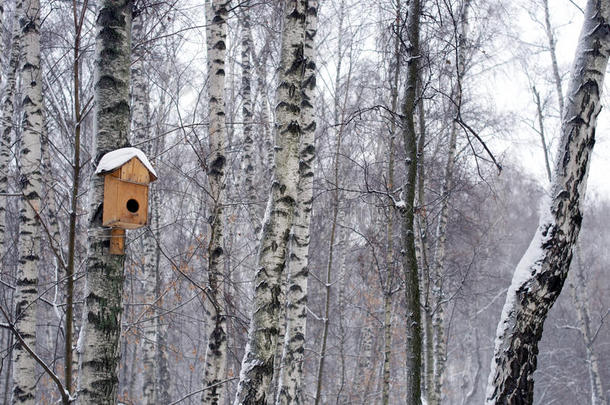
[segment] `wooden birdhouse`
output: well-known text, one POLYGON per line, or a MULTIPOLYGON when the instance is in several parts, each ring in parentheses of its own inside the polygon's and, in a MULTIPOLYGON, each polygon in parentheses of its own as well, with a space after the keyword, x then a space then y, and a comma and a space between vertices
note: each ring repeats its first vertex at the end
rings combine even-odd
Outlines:
POLYGON ((113 228, 110 253, 115 254, 124 254, 124 230, 140 228, 148 223, 148 206, 149 184, 157 179, 156 172, 143 152, 136 148, 123 148, 108 153, 102 157, 96 170, 96 174, 104 176, 104 188, 102 225, 113 228))

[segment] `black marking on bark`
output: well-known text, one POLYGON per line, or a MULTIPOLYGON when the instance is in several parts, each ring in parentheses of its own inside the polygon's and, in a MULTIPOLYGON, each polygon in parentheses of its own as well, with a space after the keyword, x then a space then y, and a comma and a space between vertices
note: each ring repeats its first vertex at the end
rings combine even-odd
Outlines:
POLYGON ((226 160, 225 156, 221 155, 218 155, 213 161, 210 166, 210 173, 211 175, 215 175, 217 176, 222 174, 225 166, 226 160))
POLYGON ((217 247, 210 253, 211 257, 211 260, 214 260, 218 258, 223 255, 223 251, 222 247, 217 247))
MULTIPOLYGON (((224 40, 219 40, 213 45, 213 49, 222 50, 226 50, 226 46, 224 40)), ((216 20, 217 17, 215 17, 214 20, 216 20)), ((213 21, 215 22, 217 21, 213 21)))
MULTIPOLYGON (((283 109, 290 112, 295 114, 300 113, 300 106, 297 105, 292 103, 288 103, 284 101, 282 101, 277 105, 276 110, 278 110, 283 109)), ((287 86, 285 87, 289 87, 291 86, 287 86)))
POLYGON ((100 112, 106 116, 112 115, 122 117, 129 116, 130 112, 130 106, 128 100, 121 100, 105 108, 100 112))

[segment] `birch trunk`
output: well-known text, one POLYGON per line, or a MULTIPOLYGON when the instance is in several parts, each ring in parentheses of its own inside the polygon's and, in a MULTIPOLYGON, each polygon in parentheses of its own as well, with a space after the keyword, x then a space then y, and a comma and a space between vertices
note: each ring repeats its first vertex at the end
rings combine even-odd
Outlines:
POLYGON ((226 312, 223 301, 223 285, 225 256, 224 249, 224 219, 223 206, 225 202, 225 184, 226 150, 228 143, 225 121, 225 70, 227 23, 227 2, 223 0, 207 0, 206 5, 206 13, 208 21, 207 38, 209 89, 209 141, 210 155, 207 172, 212 202, 210 223, 211 229, 208 251, 208 284, 211 298, 206 301, 206 309, 208 329, 207 333, 208 339, 203 387, 208 389, 203 393, 202 400, 203 404, 224 404, 225 388, 221 382, 226 378, 227 346, 227 335, 226 312))
POLYGON ((401 209, 402 221, 402 258, 405 283, 406 321, 406 404, 411 405, 421 404, 421 323, 418 266, 415 248, 414 209, 417 168, 417 150, 415 126, 415 118, 418 95, 416 94, 417 84, 419 79, 418 62, 420 56, 419 41, 420 0, 412 0, 409 4, 407 22, 407 34, 410 45, 407 57, 407 78, 403 108, 403 134, 406 156, 405 163, 407 175, 403 192, 406 199, 401 209))
MULTIPOLYGON (((147 307, 147 322, 143 326, 144 337, 141 349, 143 374, 142 391, 142 399, 145 404, 153 404, 158 403, 156 385, 157 364, 156 360, 157 340, 157 329, 158 317, 156 300, 157 296, 157 247, 153 229, 157 227, 156 217, 152 215, 148 226, 139 238, 142 246, 140 260, 144 277, 144 297, 147 307)), ((152 155, 152 140, 149 135, 150 118, 149 83, 146 73, 147 65, 147 55, 142 43, 146 38, 145 20, 147 16, 141 15, 133 20, 132 30, 133 40, 132 54, 134 59, 131 70, 132 83, 131 100, 132 117, 131 122, 131 143, 145 152, 148 157, 152 155)), ((155 210, 154 205, 157 199, 157 193, 155 187, 149 190, 151 213, 155 210)), ((132 396, 136 393, 131 388, 130 392, 132 396)))
POLYGON ((259 143, 259 154, 261 162, 262 170, 265 174, 265 178, 270 178, 273 165, 273 153, 274 137, 273 133, 269 128, 269 119, 270 111, 267 93, 267 71, 266 67, 270 52, 269 45, 270 39, 266 38, 265 44, 259 53, 258 57, 253 58, 256 69, 257 77, 257 90, 255 100, 260 96, 260 116, 259 120, 261 128, 261 137, 259 143))
MULTIPOLYGON (((389 212, 386 227, 386 244, 387 248, 386 259, 387 276, 383 294, 384 318, 383 348, 384 358, 382 375, 382 405, 388 405, 390 397, 391 362, 392 340, 392 310, 393 284, 395 276, 394 255, 394 242, 395 236, 393 212, 389 212)), ((398 112, 398 98, 399 78, 401 70, 400 37, 395 34, 394 51, 393 76, 390 82, 391 92, 391 108, 394 113, 398 112)), ((397 135, 396 118, 392 115, 390 127, 390 140, 388 150, 389 159, 388 168, 388 189, 393 190, 395 186, 395 140, 397 135)), ((402 10, 401 1, 398 0, 396 4, 396 15, 395 19, 396 31, 400 33, 401 14, 402 10)))
POLYGON ((19 247, 19 258, 15 294, 15 328, 23 340, 17 339, 12 353, 13 371, 13 404, 36 404, 36 361, 26 350, 25 344, 33 351, 36 346, 36 308, 42 227, 40 221, 40 206, 42 192, 41 165, 41 134, 43 130, 42 79, 40 68, 40 5, 38 0, 22 0, 17 6, 22 12, 19 18, 22 43, 22 56, 19 70, 23 81, 23 94, 21 103, 23 108, 22 137, 20 155, 22 198, 20 210, 19 247))
MULTIPOLYGON (((342 398, 346 380, 346 352, 345 348, 346 334, 345 319, 347 279, 346 274, 346 266, 347 248, 349 245, 349 235, 346 228, 342 227, 339 234, 338 240, 338 244, 341 248, 338 263, 339 272, 337 277, 338 291, 337 295, 338 307, 334 317, 337 319, 338 329, 337 335, 338 340, 340 363, 340 371, 335 378, 338 379, 335 404, 339 404, 346 400, 342 398)), ((345 224, 345 220, 347 207, 340 211, 337 221, 337 225, 345 224)), ((325 318, 325 324, 330 325, 329 313, 325 318)))
POLYGON ((546 316, 562 289, 572 257, 572 250, 577 240, 582 220, 581 204, 584 198, 590 156, 595 140, 595 128, 598 114, 601 108, 600 100, 610 47, 610 34, 606 28, 610 18, 610 3, 590 0, 587 4, 583 26, 574 62, 568 100, 566 105, 550 200, 544 203, 538 229, 528 249, 515 271, 498 327, 494 354, 487 390, 487 404, 522 403, 532 403, 534 386, 533 375, 536 368, 538 346, 546 316))
POLYGON ((241 94, 243 98, 242 113, 244 123, 243 130, 243 161, 244 183, 247 201, 247 211, 254 230, 254 234, 257 238, 260 232, 261 224, 256 208, 257 196, 253 178, 255 171, 256 161, 253 155, 253 151, 254 141, 252 133, 253 119, 253 108, 251 88, 252 76, 252 72, 250 59, 252 52, 252 34, 250 22, 250 11, 247 7, 243 13, 242 24, 241 59, 242 68, 241 89, 241 94))
MULTIPOLYGON (((288 282, 287 273, 284 273, 281 278, 280 291, 278 298, 278 300, 281 304, 279 315, 278 332, 274 352, 274 369, 272 378, 266 398, 269 398, 268 402, 272 403, 277 398, 277 394, 279 385, 279 377, 281 365, 281 361, 283 352, 283 344, 286 335, 287 319, 287 303, 286 299, 287 295, 288 282)), ((290 248, 287 248, 287 255, 290 255, 290 248)))
MULTIPOLYGON (((2 132, 0 152, 0 193, 9 193, 9 180, 10 162, 12 158, 11 153, 13 146, 12 136, 13 130, 14 100, 17 84, 16 78, 19 61, 21 32, 19 24, 19 17, 22 11, 21 9, 22 3, 18 2, 16 6, 13 26, 12 39, 12 43, 8 68, 4 85, 4 95, 2 103, 2 132)), ((0 257, 4 258, 9 249, 6 238, 6 220, 7 198, 3 196, 0 200, 0 257)))
POLYGON ((556 55, 556 40, 554 36, 553 29, 550 20, 550 15, 548 3, 548 0, 542 0, 545 18, 545 30, 547 37, 552 64, 553 76, 557 94, 560 117, 563 121, 564 105, 562 83, 556 55))
MULTIPOLYGON (((0 37, 1 35, 4 39, 4 0, 0 0, 0 37)), ((0 66, 4 66, 4 44, 3 40, 1 44, 0 42, 0 66)), ((0 85, 2 82, 2 76, 4 73, 3 69, 0 69, 0 85)))
MULTIPOLYGON (((587 359, 587 367, 591 389, 591 405, 601 405, 606 404, 602 381, 599 374, 599 363, 598 358, 593 348, 594 339, 591 332, 589 312, 587 304, 587 297, 582 265, 581 260, 580 246, 576 244, 576 259, 575 272, 576 280, 571 286, 572 297, 577 311, 577 317, 579 321, 579 325, 585 346, 587 359)), ((559 72, 556 54, 556 44, 550 20, 550 14, 548 6, 548 0, 543 0, 544 11, 545 15, 545 25, 549 46, 554 78, 560 113, 560 117, 563 117, 564 106, 562 84, 561 77, 559 72)), ((549 181, 552 182, 552 178, 549 167, 548 149, 545 140, 540 97, 534 86, 533 90, 538 111, 541 141, 544 153, 546 166, 548 173, 549 181)))
MULTIPOLYGON (((155 339, 155 367, 157 372, 155 376, 156 390, 155 398, 159 404, 166 404, 170 403, 170 393, 171 377, 169 372, 168 353, 168 322, 164 320, 163 311, 163 301, 160 297, 164 288, 165 282, 161 269, 161 253, 158 247, 155 251, 155 266, 154 270, 155 278, 155 288, 154 292, 155 300, 158 300, 156 305, 157 309, 154 315, 155 339)), ((161 207, 162 201, 160 193, 153 189, 151 196, 151 232, 154 236, 155 243, 160 243, 161 239, 161 207)), ((165 138, 158 135, 162 134, 162 124, 166 118, 163 112, 166 106, 165 95, 162 94, 159 101, 158 114, 156 125, 154 156, 158 156, 160 152, 164 150, 165 142, 165 138)))
POLYGON ((428 223, 425 194, 424 151, 426 135, 425 126, 424 99, 422 98, 418 106, 419 124, 418 153, 418 203, 419 207, 418 226, 418 232, 420 251, 420 264, 422 271, 421 277, 422 281, 423 315, 423 346, 422 350, 423 360, 423 369, 424 378, 422 386, 423 394, 429 404, 431 400, 430 395, 433 390, 434 384, 434 347, 433 314, 430 291, 431 287, 431 282, 430 268, 428 256, 429 251, 428 238, 428 223))
POLYGON ((599 369, 599 360, 593 346, 595 342, 595 333, 592 329, 587 301, 586 286, 581 259, 580 245, 576 245, 575 254, 576 260, 572 268, 575 274, 573 281, 570 285, 574 304, 576 308, 579 326, 585 347, 587 368, 588 372, 591 392, 591 405, 605 405, 607 404, 603 385, 599 369))
MULTIPOLYGON (((433 334, 433 378, 432 385, 428 391, 429 405, 436 405, 441 403, 441 394, 446 358, 446 339, 444 333, 444 298, 443 283, 446 248, 447 229, 450 204, 450 196, 453 186, 453 176, 456 154, 458 124, 454 119, 452 122, 444 177, 441 192, 442 204, 436 234, 436 243, 433 260, 432 289, 434 299, 432 320, 433 334)), ((462 105, 462 83, 465 73, 465 49, 468 30, 468 14, 471 0, 466 0, 461 4, 459 35, 457 42, 457 54, 455 83, 452 93, 452 100, 455 107, 453 112, 457 119, 461 113, 460 109, 462 105)))
MULTIPOLYGON (((321 400, 324 378, 324 369, 326 358, 327 343, 330 321, 330 310, 332 279, 333 260, 337 241, 337 227, 339 215, 345 213, 340 208, 340 181, 339 177, 340 167, 339 157, 341 152, 342 139, 345 125, 344 116, 345 108, 341 109, 340 93, 339 93, 341 73, 343 44, 342 40, 345 2, 341 0, 339 13, 338 32, 338 43, 337 54, 339 57, 336 68, 334 88, 334 122, 339 125, 336 135, 336 141, 333 162, 333 179, 335 186, 332 198, 332 218, 328 248, 328 257, 326 267, 326 275, 324 289, 325 298, 324 301, 323 330, 320 345, 316 382, 315 405, 319 404, 321 400)), ((346 96, 349 90, 345 88, 346 96)), ((342 303, 342 298, 340 298, 340 308, 342 303)), ((339 241, 344 240, 340 236, 339 241)))
POLYGON ((277 96, 276 119, 277 143, 275 157, 275 171, 261 236, 257 270, 255 275, 253 309, 249 329, 247 344, 242 364, 237 395, 234 404, 264 404, 274 399, 266 397, 273 374, 274 354, 279 325, 279 315, 281 304, 278 299, 280 286, 286 260, 286 249, 297 199, 299 160, 298 152, 299 140, 302 130, 300 114, 302 101, 300 89, 304 64, 303 55, 303 46, 305 30, 306 0, 288 0, 285 5, 284 26, 283 32, 277 96))
MULTIPOLYGON (((80 333, 78 345, 81 350, 81 370, 78 402, 82 404, 113 404, 117 402, 118 370, 120 354, 120 341, 124 271, 124 255, 109 255, 110 228, 101 227, 104 178, 100 176, 92 175, 89 194, 90 210, 88 248, 88 259, 86 267, 85 307, 83 315, 83 325, 80 333)), ((107 152, 127 146, 130 120, 130 108, 129 97, 132 1, 102 0, 97 17, 95 79, 95 112, 94 127, 96 151, 94 165, 107 152)))
MULTIPOLYGON (((80 191, 81 164, 80 160, 81 144, 81 134, 82 114, 80 102, 80 71, 81 61, 80 57, 82 30, 87 9, 86 5, 82 5, 79 16, 76 1, 73 5, 73 15, 75 35, 72 66, 73 74, 74 132, 74 144, 72 168, 72 182, 70 206, 69 221, 68 254, 68 259, 66 269, 66 296, 64 364, 65 387, 71 394, 73 390, 73 375, 76 370, 73 342, 74 334, 74 279, 76 255, 77 222, 78 200, 80 191)), ((62 248, 58 245, 60 254, 62 248)))
POLYGON ((532 91, 534 96, 534 100, 537 108, 537 113, 539 125, 539 134, 541 139, 541 143, 543 150, 545 161, 545 166, 548 180, 552 183, 552 175, 547 144, 546 143, 545 131, 544 126, 544 118, 542 110, 542 106, 539 93, 534 85, 532 91))
POLYGON ((375 369, 373 360, 374 338, 374 333, 370 324, 371 318, 365 321, 369 324, 363 328, 360 347, 359 350, 358 369, 359 375, 357 379, 358 383, 357 387, 361 390, 360 397, 360 403, 364 405, 368 404, 371 400, 368 398, 372 379, 374 379, 375 369))

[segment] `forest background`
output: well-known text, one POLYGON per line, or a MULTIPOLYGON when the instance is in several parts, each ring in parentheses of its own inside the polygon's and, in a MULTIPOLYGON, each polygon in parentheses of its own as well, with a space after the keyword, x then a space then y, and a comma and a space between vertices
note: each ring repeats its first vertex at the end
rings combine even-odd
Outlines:
MULTIPOLYGON (((513 272, 536 229, 541 198, 549 193, 547 166, 552 168, 560 132, 561 87, 567 87, 585 2, 567 0, 471 1, 424 1, 421 23, 423 115, 419 117, 422 162, 415 209, 424 332, 423 394, 430 403, 483 403, 498 321, 513 272), (460 122, 455 117, 456 88, 460 94, 460 122)), ((401 268, 401 238, 392 185, 403 183, 405 154, 399 132, 406 79, 408 44, 405 30, 408 2, 328 0, 320 3, 316 39, 315 152, 306 336, 304 350, 302 395, 305 403, 403 403, 407 389, 404 280, 401 268)), ((125 266, 118 394, 121 403, 200 403, 210 340, 209 249, 215 207, 209 173, 212 77, 209 73, 210 12, 202 2, 178 0, 171 2, 135 1, 131 50, 131 144, 148 152, 160 179, 152 185, 149 226, 129 232, 125 266)), ((42 159, 42 253, 38 269, 35 351, 56 377, 65 378, 66 316, 72 306, 74 385, 78 385, 81 346, 76 344, 82 327, 90 211, 90 182, 95 168, 94 91, 96 3, 42 1, 39 16, 43 102, 42 159), (73 303, 68 302, 67 269, 61 263, 73 263, 73 303)), ((220 395, 227 404, 235 397, 254 300, 253 284, 261 226, 271 186, 283 9, 280 2, 244 2, 228 6, 226 17, 225 101, 226 157, 222 277, 216 287, 226 313, 227 355, 220 395)), ((579 248, 562 295, 548 316, 539 350, 534 404, 596 403, 610 397, 610 336, 607 319, 610 308, 610 280, 603 274, 610 260, 604 241, 609 222, 607 114, 601 111, 579 248)), ((11 403, 15 305, 19 256, 23 133, 25 81, 19 54, 24 55, 18 4, 5 0, 2 19, 2 207, 3 224, 0 306, 6 315, 1 332, 0 400, 11 403)), ((35 403, 54 404, 62 397, 49 373, 37 365, 35 403)), ((275 397, 279 381, 273 380, 270 395, 275 397)))

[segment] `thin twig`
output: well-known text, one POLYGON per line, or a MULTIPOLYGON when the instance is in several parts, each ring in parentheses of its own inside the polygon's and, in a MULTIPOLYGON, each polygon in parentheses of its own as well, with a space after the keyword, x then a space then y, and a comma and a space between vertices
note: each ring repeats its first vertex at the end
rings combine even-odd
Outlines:
POLYGON ((238 379, 238 377, 233 377, 210 385, 198 390, 194 391, 175 401, 170 403, 169 405, 174 405, 179 403, 183 401, 192 396, 210 389, 234 380, 238 379))

